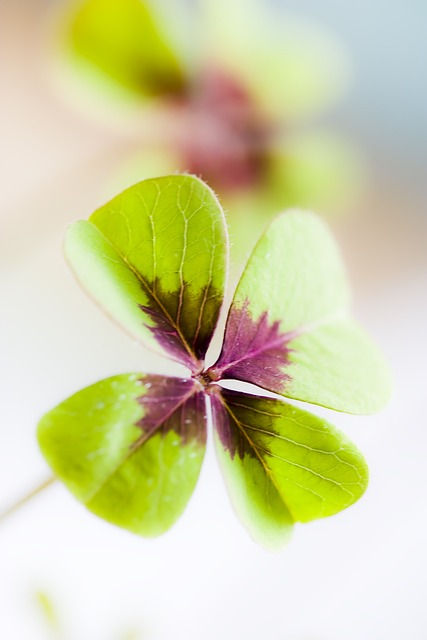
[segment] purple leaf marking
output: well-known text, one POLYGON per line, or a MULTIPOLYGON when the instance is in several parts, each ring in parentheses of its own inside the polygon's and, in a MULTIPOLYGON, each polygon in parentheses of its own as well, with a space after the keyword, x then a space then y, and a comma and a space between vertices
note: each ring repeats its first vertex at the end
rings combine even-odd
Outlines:
POLYGON ((255 419, 261 424, 265 418, 257 409, 261 399, 257 396, 253 396, 240 392, 223 389, 220 394, 216 394, 211 398, 212 416, 212 420, 222 445, 226 451, 228 451, 233 460, 236 455, 242 460, 246 455, 260 460, 260 455, 255 441, 249 434, 250 426, 241 418, 249 418, 243 414, 245 409, 251 414, 251 409, 255 408, 255 419))
POLYGON ((140 309, 152 320, 154 326, 147 325, 159 344, 173 357, 186 366, 193 372, 200 370, 201 365, 215 329, 223 295, 219 294, 211 284, 196 293, 184 282, 182 286, 182 300, 176 295, 162 291, 160 281, 155 281, 154 285, 149 286, 145 283, 143 288, 150 301, 149 305, 139 305, 140 309))
POLYGON ((138 447, 160 429, 164 436, 168 431, 173 430, 181 437, 181 443, 184 444, 193 438, 204 444, 206 437, 205 429, 206 417, 205 395, 199 391, 193 379, 183 379, 153 375, 149 375, 143 378, 142 382, 148 392, 137 399, 143 408, 145 413, 137 425, 142 429, 143 433, 133 447, 138 447))
POLYGON ((168 353, 174 358, 186 366, 191 370, 195 368, 196 361, 186 349, 183 341, 178 332, 176 325, 163 312, 148 306, 139 305, 141 310, 148 315, 155 325, 148 327, 157 341, 164 349, 168 353))
POLYGON ((181 444, 184 445, 190 441, 194 441, 204 447, 206 443, 207 411, 206 410, 206 397, 205 393, 199 391, 187 398, 162 425, 162 433, 164 434, 171 430, 178 434, 181 440, 181 444))
POLYGON ((242 460, 246 452, 253 456, 253 452, 248 446, 248 442, 243 433, 227 410, 224 401, 220 395, 211 395, 212 420, 221 443, 225 450, 229 452, 232 460, 237 453, 242 460))
POLYGON ((289 355, 292 350, 288 346, 289 342, 296 337, 296 333, 281 333, 279 320, 271 323, 268 318, 268 313, 264 312, 257 321, 253 320, 248 310, 249 301, 247 299, 241 308, 233 307, 229 311, 222 350, 218 361, 209 371, 213 379, 217 380, 227 378, 248 382, 273 391, 282 391, 290 376, 283 372, 283 368, 290 363, 289 355))

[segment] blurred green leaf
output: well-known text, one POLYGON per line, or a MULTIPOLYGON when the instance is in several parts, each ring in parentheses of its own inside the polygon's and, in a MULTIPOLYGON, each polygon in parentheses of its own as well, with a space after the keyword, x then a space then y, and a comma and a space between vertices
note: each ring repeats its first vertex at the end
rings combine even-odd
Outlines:
POLYGON ((56 637, 59 630, 59 622, 57 612, 55 607, 50 596, 46 592, 38 589, 35 593, 36 602, 40 610, 50 629, 54 632, 56 637))
POLYGON ((75 13, 71 13, 68 25, 68 40, 71 51, 81 60, 97 69, 123 87, 143 96, 150 97, 181 94, 186 85, 185 73, 177 53, 162 31, 162 26, 157 23, 148 5, 142 0, 84 0, 76 5, 75 13))
POLYGON ((265 199, 274 202, 275 208, 300 207, 328 213, 336 213, 352 203, 363 188, 364 177, 363 162, 355 145, 343 136, 330 131, 316 129, 311 131, 303 131, 284 134, 283 138, 278 137, 269 149, 268 168, 265 174, 265 199))
POLYGON ((278 6, 273 8, 261 0, 202 0, 205 57, 231 72, 245 84, 268 113, 288 122, 298 121, 317 115, 335 103, 347 89, 349 78, 349 66, 345 52, 338 42, 320 27, 284 11, 278 6))

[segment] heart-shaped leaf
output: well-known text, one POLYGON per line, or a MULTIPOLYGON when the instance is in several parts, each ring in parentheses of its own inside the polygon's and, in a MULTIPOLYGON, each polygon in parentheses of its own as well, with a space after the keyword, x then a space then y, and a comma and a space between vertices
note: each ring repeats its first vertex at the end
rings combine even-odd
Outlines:
POLYGON ((305 522, 334 514, 354 503, 366 490, 368 475, 367 465, 357 448, 342 434, 324 420, 279 400, 255 396, 235 391, 224 390, 221 396, 217 394, 212 398, 213 418, 216 431, 216 442, 218 455, 233 502, 239 515, 255 539, 270 549, 280 548, 288 538, 293 522, 305 522))
POLYGON ((69 20, 68 29, 68 38, 71 51, 77 59, 89 65, 119 85, 140 95, 149 97, 167 94, 179 94, 185 86, 184 71, 176 53, 159 26, 148 6, 143 0, 84 0, 69 20))
POLYGON ((370 413, 380 409, 385 403, 390 391, 390 382, 388 369, 382 357, 370 339, 349 317, 349 295, 346 278, 338 248, 324 223, 312 214, 294 211, 282 215, 275 219, 257 244, 238 285, 228 317, 222 353, 213 370, 215 377, 232 378, 252 383, 287 397, 305 401, 350 413, 370 413))
POLYGON ((75 222, 68 230, 65 245, 66 255, 79 281, 100 305, 135 337, 165 352, 193 369, 199 366, 198 361, 203 359, 215 328, 223 299, 227 268, 228 239, 223 212, 214 194, 204 183, 192 176, 172 176, 144 181, 130 188, 99 209, 86 221, 75 222))
POLYGON ((90 510, 110 522, 144 536, 156 536, 167 530, 182 513, 192 493, 198 477, 204 454, 206 439, 206 409, 204 395, 198 392, 193 381, 146 374, 133 374, 116 376, 97 383, 70 397, 44 416, 38 426, 38 437, 41 450, 55 473, 78 499, 90 510))

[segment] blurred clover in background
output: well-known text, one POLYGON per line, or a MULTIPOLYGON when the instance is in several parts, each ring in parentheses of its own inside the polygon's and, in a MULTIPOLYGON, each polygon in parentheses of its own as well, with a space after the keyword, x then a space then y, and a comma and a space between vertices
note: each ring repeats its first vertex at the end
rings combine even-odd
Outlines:
POLYGON ((352 142, 320 122, 345 94, 349 84, 349 67, 345 52, 331 36, 318 27, 290 16, 260 0, 200 0, 194 3, 139 0, 85 0, 69 3, 60 17, 59 39, 61 84, 74 101, 78 100, 108 126, 124 130, 131 147, 127 166, 120 168, 125 183, 175 171, 185 171, 199 175, 219 193, 226 209, 232 209, 231 232, 244 247, 273 214, 289 206, 312 208, 322 213, 335 213, 346 208, 354 202, 361 187, 363 170, 358 152, 352 142))

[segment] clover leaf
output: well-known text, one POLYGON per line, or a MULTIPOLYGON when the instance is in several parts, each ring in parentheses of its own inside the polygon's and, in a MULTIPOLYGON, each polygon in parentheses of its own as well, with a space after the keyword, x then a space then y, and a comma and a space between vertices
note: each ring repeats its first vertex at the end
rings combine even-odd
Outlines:
POLYGON ((138 95, 150 97, 180 93, 185 85, 184 71, 179 59, 148 7, 140 0, 86 0, 73 8, 68 31, 69 47, 78 62, 83 65, 87 63, 99 72, 120 86, 138 95))
POLYGON ((64 251, 79 281, 109 314, 133 335, 188 367, 188 377, 181 378, 135 372, 102 380, 65 400, 41 419, 38 429, 39 446, 55 474, 88 509, 110 522, 144 536, 156 536, 169 529, 183 511, 196 484, 203 459, 208 425, 213 424, 217 454, 236 510, 254 538, 268 548, 277 549, 287 540, 293 524, 331 515, 353 504, 365 491, 368 473, 365 460, 355 446, 328 422, 276 397, 263 397, 263 390, 343 411, 362 414, 380 409, 389 394, 389 372, 376 348, 348 315, 348 289, 339 253, 325 225, 311 213, 292 211, 276 218, 259 241, 239 282, 228 316, 221 354, 215 365, 205 365, 206 352, 215 330, 223 298, 228 256, 228 241, 224 213, 210 187, 189 174, 140 181, 94 213, 88 220, 74 223, 68 230, 64 251), (228 379, 259 385, 259 396, 226 388, 228 379))
POLYGON ((193 369, 200 366, 199 359, 203 359, 215 328, 223 298, 227 266, 228 241, 224 217, 216 197, 204 184, 189 176, 175 177, 145 181, 127 190, 92 215, 88 221, 80 221, 70 227, 65 240, 65 253, 80 282, 105 310, 138 339, 156 346, 193 369))

